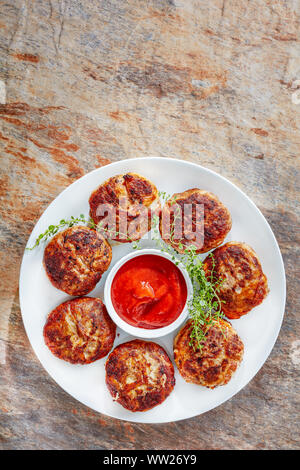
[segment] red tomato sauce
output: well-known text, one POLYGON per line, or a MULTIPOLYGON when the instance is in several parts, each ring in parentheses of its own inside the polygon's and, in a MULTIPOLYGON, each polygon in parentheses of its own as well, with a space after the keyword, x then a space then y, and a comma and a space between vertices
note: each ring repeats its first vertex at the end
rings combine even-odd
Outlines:
POLYGON ((113 280, 111 288, 111 297, 114 308, 121 318, 132 326, 148 329, 153 329, 163 327, 168 325, 178 318, 185 305, 187 297, 187 287, 183 276, 179 269, 169 260, 160 256, 154 255, 140 255, 126 262, 117 272, 113 280))

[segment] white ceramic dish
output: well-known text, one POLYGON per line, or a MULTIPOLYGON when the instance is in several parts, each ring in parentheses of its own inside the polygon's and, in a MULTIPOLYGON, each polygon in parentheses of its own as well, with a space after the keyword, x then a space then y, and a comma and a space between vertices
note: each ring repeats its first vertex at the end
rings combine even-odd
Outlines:
MULTIPOLYGON (((88 200, 91 192, 100 184, 111 176, 131 171, 139 173, 150 179, 159 189, 171 194, 195 187, 214 192, 228 208, 232 217, 233 225, 225 241, 237 240, 246 242, 256 250, 268 279, 270 292, 263 303, 238 320, 231 321, 244 343, 245 351, 243 362, 231 380, 227 385, 211 390, 185 382, 176 370, 176 385, 174 390, 164 403, 147 412, 132 413, 113 401, 105 385, 105 358, 85 366, 69 364, 53 356, 45 345, 42 332, 48 313, 59 304, 70 297, 53 287, 47 277, 42 264, 44 245, 24 253, 20 276, 20 301, 23 320, 27 334, 34 351, 45 369, 64 390, 84 404, 97 411, 119 419, 138 422, 159 423, 184 419, 200 414, 214 408, 229 399, 244 387, 260 369, 272 350, 280 329, 284 312, 285 300, 285 275, 281 254, 271 228, 255 204, 239 189, 226 179, 216 173, 198 165, 178 160, 152 157, 120 161, 95 170, 76 181, 59 195, 44 212, 34 228, 28 242, 29 246, 33 245, 35 238, 51 224, 57 223, 60 219, 83 213, 87 216, 89 211, 88 200)), ((110 270, 118 260, 132 251, 129 243, 113 246, 113 256, 110 270)), ((173 358, 172 347, 174 332, 155 341, 165 348, 171 358, 173 358)), ((109 270, 89 295, 103 297, 103 289, 109 270)), ((134 338, 118 327, 115 345, 134 338)), ((155 248, 155 244, 146 240, 141 242, 143 248, 155 248)))
POLYGON ((151 339, 162 337, 171 333, 182 324, 187 317, 188 313, 188 302, 191 297, 193 290, 191 281, 184 266, 180 263, 177 266, 181 272, 185 280, 187 288, 187 300, 183 310, 177 319, 169 325, 161 328, 151 329, 146 329, 132 326, 123 320, 118 314, 114 308, 111 299, 111 287, 113 279, 120 268, 129 260, 145 254, 151 254, 165 258, 173 262, 172 258, 169 254, 156 249, 143 249, 130 253, 117 262, 112 268, 109 273, 106 280, 104 290, 104 302, 109 313, 114 322, 123 330, 129 334, 136 337, 151 339))

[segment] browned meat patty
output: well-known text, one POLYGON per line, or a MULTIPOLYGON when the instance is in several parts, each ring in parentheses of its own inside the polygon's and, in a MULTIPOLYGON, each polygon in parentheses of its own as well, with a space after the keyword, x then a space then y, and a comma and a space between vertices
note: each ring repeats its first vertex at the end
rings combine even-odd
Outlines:
POLYGON ((166 399, 173 389, 175 384, 174 371, 173 365, 164 349, 156 343, 139 340, 134 340, 123 344, 116 347, 109 356, 106 363, 106 383, 113 399, 119 403, 125 408, 131 411, 146 411, 160 404, 166 399))
MULTIPOLYGON (((213 270, 213 276, 217 279, 223 280, 220 286, 219 298, 225 302, 222 305, 222 309, 227 318, 232 319, 236 319, 247 313, 262 302, 268 293, 268 288, 267 279, 262 270, 261 265, 255 252, 252 248, 244 243, 236 242, 229 242, 213 251, 213 255, 215 266, 213 270)), ((211 276, 213 263, 212 257, 208 256, 204 262, 204 268, 207 277, 211 276)))
POLYGON ((46 323, 44 327, 44 335, 45 343, 54 355, 63 360, 76 364, 87 364, 95 361, 107 355, 113 345, 116 332, 116 326, 110 318, 102 301, 96 298, 82 297, 64 302, 54 309, 49 315, 46 323))
POLYGON ((241 362, 243 357, 244 346, 241 340, 229 322, 220 319, 219 322, 216 321, 211 324, 206 331, 206 340, 203 344, 203 348, 194 350, 190 343, 190 332, 192 325, 192 320, 189 320, 177 335, 174 341, 174 358, 180 373, 186 382, 192 383, 204 386, 212 389, 218 386, 227 384, 241 362))
POLYGON ((43 262, 48 276, 54 286, 70 295, 75 296, 84 295, 93 290, 103 274, 108 268, 110 264, 112 256, 112 251, 110 246, 105 238, 94 230, 84 226, 75 226, 64 231, 54 236, 45 249, 43 262))
POLYGON ((96 224, 104 220, 107 216, 107 212, 100 213, 99 210, 104 203, 108 209, 116 210, 116 223, 114 229, 106 231, 107 237, 120 242, 126 242, 140 239, 146 233, 151 229, 151 210, 157 210, 160 205, 157 188, 147 179, 135 173, 128 173, 123 175, 117 175, 109 179, 99 186, 91 195, 89 200, 90 208, 90 216, 96 224), (125 220, 125 228, 123 224, 122 220, 125 220))
POLYGON ((171 245, 177 252, 182 253, 190 246, 194 244, 197 253, 203 253, 209 251, 222 243, 230 230, 232 225, 230 214, 228 210, 215 195, 209 192, 195 188, 179 193, 174 194, 166 203, 161 211, 160 220, 160 233, 165 242, 171 245), (204 224, 197 222, 196 209, 197 205, 204 207, 204 224), (187 216, 184 221, 184 206, 187 204, 191 205, 191 216, 187 216), (203 237, 198 239, 189 238, 197 231, 203 233, 203 237), (179 229, 182 229, 182 235, 178 236, 175 228, 179 222, 179 229), (181 213, 183 217, 177 217, 181 213), (185 231, 183 229, 185 223, 185 231))

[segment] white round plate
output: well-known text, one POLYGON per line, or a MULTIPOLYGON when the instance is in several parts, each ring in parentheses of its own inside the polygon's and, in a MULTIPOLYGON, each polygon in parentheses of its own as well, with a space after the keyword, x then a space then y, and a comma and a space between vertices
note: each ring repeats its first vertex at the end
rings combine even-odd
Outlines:
MULTIPOLYGON (((48 313, 60 303, 68 300, 69 296, 53 287, 46 275, 42 262, 44 244, 31 251, 26 250, 23 257, 20 276, 20 301, 23 320, 27 334, 34 351, 47 372, 67 393, 94 410, 119 419, 147 423, 160 423, 179 420, 195 416, 217 407, 241 390, 254 376, 262 366, 271 352, 279 332, 283 318, 285 303, 285 276, 283 263, 280 251, 272 230, 255 204, 237 187, 216 173, 198 165, 179 160, 153 157, 126 160, 120 161, 95 170, 76 181, 62 192, 45 211, 35 226, 26 246, 32 246, 37 236, 46 230, 50 224, 56 224, 62 219, 89 213, 89 197, 92 191, 111 176, 128 172, 136 172, 148 178, 161 190, 171 194, 197 187, 215 193, 230 211, 232 218, 232 228, 225 241, 240 241, 248 243, 257 253, 269 283, 270 293, 260 306, 255 308, 248 314, 232 323, 246 346, 243 362, 229 383, 213 390, 187 383, 181 377, 175 367, 176 386, 170 396, 160 405, 149 411, 132 413, 113 401, 105 385, 105 358, 88 365, 73 365, 56 358, 45 345, 43 338, 43 329, 48 313)), ((123 256, 132 250, 130 244, 113 245, 113 255, 111 267, 123 256)), ((164 348, 173 360, 172 345, 176 331, 170 335, 154 340, 164 348)), ((102 298, 107 272, 89 295, 102 298)), ((133 338, 118 328, 114 346, 133 338)), ((141 245, 145 248, 153 246, 151 241, 144 240, 141 245)))

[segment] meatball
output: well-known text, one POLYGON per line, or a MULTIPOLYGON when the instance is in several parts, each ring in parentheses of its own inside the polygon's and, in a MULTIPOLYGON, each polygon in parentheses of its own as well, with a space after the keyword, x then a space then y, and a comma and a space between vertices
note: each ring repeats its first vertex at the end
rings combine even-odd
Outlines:
POLYGON ((190 334, 192 326, 192 320, 189 320, 177 335, 174 341, 174 358, 180 373, 186 382, 204 386, 211 389, 228 383, 242 360, 244 348, 243 343, 229 322, 221 319, 212 322, 206 329, 205 334, 205 340, 202 344, 202 348, 194 348, 191 344, 190 334))
POLYGON ((99 233, 85 226, 75 226, 64 231, 54 236, 45 249, 43 262, 48 276, 54 286, 70 295, 75 296, 84 295, 93 290, 101 278, 102 274, 107 270, 110 264, 112 256, 112 251, 110 246, 106 239, 99 233))
POLYGON ((52 353, 59 358, 74 364, 87 364, 95 361, 107 355, 113 345, 116 332, 116 326, 108 314, 106 308, 101 300, 96 298, 82 297, 64 302, 54 309, 49 315, 43 331, 45 342, 52 353))
POLYGON ((205 253, 218 246, 222 243, 230 230, 232 225, 231 218, 229 211, 215 195, 209 192, 195 188, 179 193, 174 194, 166 203, 161 211, 160 220, 160 233, 165 242, 171 245, 177 252, 182 253, 191 245, 196 246, 196 253, 205 253), (191 210, 190 213, 187 212, 190 206, 191 210), (203 212, 200 211, 203 207, 203 212))
POLYGON ((99 186, 91 195, 89 200, 90 208, 90 216, 96 224, 103 223, 108 238, 121 242, 127 242, 137 240, 150 230, 151 226, 151 209, 154 213, 159 210, 160 205, 157 188, 147 179, 135 173, 128 173, 123 175, 117 175, 109 179, 99 186), (112 222, 108 212, 113 214, 115 223, 112 222), (108 227, 105 227, 105 222, 108 222, 108 227))
POLYGON ((213 260, 210 255, 205 259, 203 267, 208 278, 213 275, 214 279, 221 279, 219 295, 220 300, 224 301, 221 308, 228 319, 237 319, 246 314, 252 309, 261 303, 268 293, 268 288, 267 279, 262 270, 261 265, 255 252, 252 248, 244 243, 236 242, 229 242, 213 251, 213 260))
POLYGON ((163 402, 169 395, 175 386, 174 369, 172 363, 164 349, 156 343, 139 340, 134 340, 122 344, 116 347, 109 356, 106 363, 106 384, 114 400, 130 411, 147 411, 163 402))

